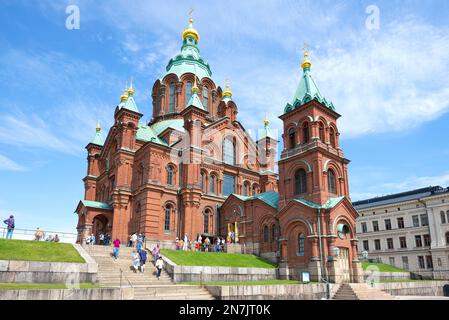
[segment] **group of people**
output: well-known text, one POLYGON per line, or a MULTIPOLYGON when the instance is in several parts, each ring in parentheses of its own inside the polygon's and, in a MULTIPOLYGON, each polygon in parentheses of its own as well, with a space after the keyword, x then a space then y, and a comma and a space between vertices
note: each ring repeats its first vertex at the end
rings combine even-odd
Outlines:
POLYGON ((135 247, 138 252, 141 248, 142 249, 144 241, 145 241, 145 236, 141 233, 137 234, 136 232, 129 236, 128 248, 129 247, 135 247))
POLYGON ((226 243, 230 244, 235 241, 235 235, 231 230, 226 238, 218 236, 215 240, 213 237, 212 241, 207 235, 203 240, 202 234, 198 234, 196 239, 192 241, 188 237, 186 233, 183 238, 180 239, 176 236, 175 245, 175 249, 178 250, 188 251, 217 252, 224 252, 226 243))
POLYGON ((94 234, 88 235, 85 239, 85 243, 88 245, 97 245, 97 244, 106 246, 110 245, 112 238, 110 234, 105 234, 101 233, 98 237, 98 241, 94 234))

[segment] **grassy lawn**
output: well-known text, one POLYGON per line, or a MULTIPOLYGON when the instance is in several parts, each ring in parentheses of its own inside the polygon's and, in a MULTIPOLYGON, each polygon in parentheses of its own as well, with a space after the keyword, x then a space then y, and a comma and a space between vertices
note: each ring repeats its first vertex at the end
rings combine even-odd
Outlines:
MULTIPOLYGON (((48 289, 68 289, 65 283, 0 283, 0 290, 35 290, 37 289, 41 290, 48 289)), ((100 286, 95 284, 89 283, 80 283, 79 287, 81 289, 100 288, 100 286)))
POLYGON ((29 261, 52 262, 62 262, 85 263, 84 259, 79 254, 72 244, 64 243, 59 243, 39 241, 14 240, 6 239, 0 239, 0 260, 24 260, 29 261))
POLYGON ((362 266, 363 270, 367 270, 368 267, 372 267, 373 266, 377 267, 379 272, 407 272, 407 271, 393 266, 381 263, 372 263, 364 261, 363 263, 362 261, 362 266))
POLYGON ((223 282, 217 281, 205 282, 199 283, 201 282, 192 282, 180 283, 180 284, 201 285, 199 284, 214 286, 227 286, 248 285, 277 285, 284 284, 282 285, 291 284, 304 284, 304 282, 291 280, 260 280, 258 281, 252 281, 230 282, 223 282))
POLYGON ((266 268, 275 268, 276 264, 261 258, 253 255, 243 254, 220 253, 210 252, 201 252, 181 251, 162 249, 160 253, 168 258, 178 265, 193 266, 210 266, 233 267, 243 267, 266 268))

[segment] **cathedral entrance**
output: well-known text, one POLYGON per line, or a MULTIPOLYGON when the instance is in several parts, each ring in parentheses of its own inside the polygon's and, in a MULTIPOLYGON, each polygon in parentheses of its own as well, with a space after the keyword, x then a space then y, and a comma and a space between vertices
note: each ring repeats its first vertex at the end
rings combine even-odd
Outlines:
POLYGON ((231 241, 234 243, 238 243, 238 223, 236 222, 232 223, 228 223, 228 235, 231 237, 231 241))
POLYGON ((349 248, 339 248, 340 250, 340 255, 338 260, 339 262, 339 269, 341 273, 341 279, 342 283, 349 283, 351 279, 350 274, 349 252, 349 248))
POLYGON ((97 244, 99 244, 99 236, 100 234, 104 234, 104 235, 111 232, 110 227, 108 223, 108 219, 103 215, 101 214, 94 217, 93 221, 92 232, 95 236, 97 244))

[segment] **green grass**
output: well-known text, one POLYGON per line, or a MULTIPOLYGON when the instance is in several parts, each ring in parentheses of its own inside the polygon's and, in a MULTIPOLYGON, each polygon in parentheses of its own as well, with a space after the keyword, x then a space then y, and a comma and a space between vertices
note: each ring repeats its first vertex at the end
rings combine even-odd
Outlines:
POLYGON ((160 253, 168 258, 178 265, 191 266, 210 266, 233 267, 243 267, 266 268, 275 268, 276 264, 259 257, 253 255, 243 254, 222 253, 208 252, 200 252, 182 251, 162 249, 160 253))
POLYGON ((277 285, 284 284, 282 285, 291 284, 304 284, 304 282, 291 280, 261 280, 257 281, 251 281, 229 282, 225 282, 217 281, 205 282, 199 283, 201 282, 190 282, 182 283, 180 284, 198 285, 221 286, 227 286, 248 285, 277 285))
POLYGON ((84 263, 85 261, 79 254, 72 244, 64 243, 59 243, 40 241, 12 240, 8 239, 0 239, 0 260, 22 260, 29 261, 52 262, 61 262, 84 263))
MULTIPOLYGON (((65 283, 0 283, 0 290, 35 290, 56 289, 68 289, 65 283)), ((80 283, 79 287, 82 289, 100 288, 100 286, 95 284, 89 283, 80 283)))
MULTIPOLYGON (((377 267, 379 272, 407 272, 407 270, 400 269, 390 265, 381 263, 372 263, 364 261, 363 263, 362 261, 362 266, 363 270, 367 270, 368 267, 372 267, 373 266, 377 267)), ((374 267, 372 270, 374 271, 374 267)))

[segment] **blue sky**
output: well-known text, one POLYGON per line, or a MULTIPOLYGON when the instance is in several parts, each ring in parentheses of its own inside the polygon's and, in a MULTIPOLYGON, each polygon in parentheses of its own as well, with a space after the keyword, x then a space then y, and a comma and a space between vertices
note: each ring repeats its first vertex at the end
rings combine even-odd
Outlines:
POLYGON ((18 228, 42 228, 74 232, 77 218, 73 211, 83 195, 83 178, 86 172, 86 145, 94 134, 97 120, 107 129, 112 124, 113 112, 126 81, 133 76, 138 106, 147 122, 151 114, 150 91, 155 80, 162 75, 169 59, 179 51, 182 31, 187 25, 189 7, 194 7, 195 26, 201 35, 200 53, 211 65, 214 81, 223 87, 226 77, 230 79, 241 122, 246 128, 257 132, 267 110, 273 129, 281 129, 280 115, 286 103, 291 100, 299 78, 303 43, 309 43, 313 75, 324 96, 332 101, 342 117, 339 121, 341 144, 346 156, 352 161, 349 168, 351 197, 355 200, 436 184, 449 186, 449 143, 447 138, 449 99, 449 4, 445 1, 263 1, 249 0, 243 1, 185 1, 58 1, 0 0, 0 143, 0 218, 15 213, 18 228), (66 6, 75 3, 80 9, 80 30, 66 30, 66 6), (380 29, 366 29, 366 7, 373 4, 380 9, 380 29))

